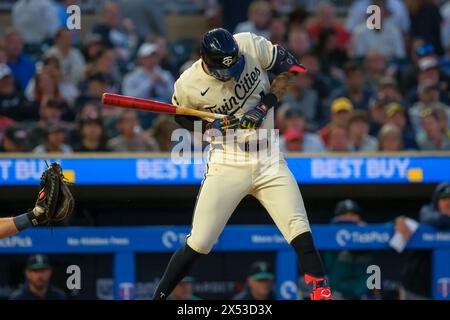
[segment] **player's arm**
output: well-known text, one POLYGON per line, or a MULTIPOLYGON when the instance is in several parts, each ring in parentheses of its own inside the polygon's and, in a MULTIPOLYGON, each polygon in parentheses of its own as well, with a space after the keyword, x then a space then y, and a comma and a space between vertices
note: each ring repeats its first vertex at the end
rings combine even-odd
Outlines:
MULTIPOLYGON (((233 129, 238 127, 239 120, 233 116, 228 116, 221 119, 217 119, 211 122, 202 119, 194 116, 176 115, 175 120, 180 126, 190 131, 195 131, 195 122, 201 122, 201 129, 203 134, 210 129, 216 129, 224 133, 228 129, 233 129)), ((174 93, 172 99, 172 104, 178 106, 187 106, 191 105, 188 100, 184 93, 180 83, 177 81, 174 87, 174 93)))
POLYGON ((275 107, 285 94, 294 75, 300 73, 305 73, 306 69, 303 65, 299 63, 295 56, 282 46, 274 45, 268 40, 260 36, 252 35, 252 38, 258 58, 262 67, 267 71, 277 75, 272 83, 270 92, 263 97, 258 105, 244 114, 240 122, 240 128, 247 129, 256 129, 260 127, 265 117, 271 108, 275 107))
POLYGON ((29 212, 10 218, 0 218, 0 238, 4 238, 15 234, 23 230, 33 226, 41 224, 44 211, 38 209, 40 208, 37 207, 29 212))

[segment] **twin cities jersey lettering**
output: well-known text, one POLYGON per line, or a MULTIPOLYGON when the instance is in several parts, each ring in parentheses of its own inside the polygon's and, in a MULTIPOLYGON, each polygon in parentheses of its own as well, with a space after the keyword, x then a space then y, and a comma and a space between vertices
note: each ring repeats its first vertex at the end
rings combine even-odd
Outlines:
MULTIPOLYGON (((233 36, 239 45, 240 53, 244 56, 245 62, 245 67, 238 80, 232 79, 225 82, 218 80, 212 76, 207 74, 203 69, 201 59, 197 61, 188 69, 182 74, 176 82, 172 102, 176 105, 219 114, 234 115, 240 119, 244 113, 254 108, 261 101, 261 96, 269 92, 270 88, 269 78, 267 72, 274 64, 276 57, 276 50, 273 44, 264 38, 250 33, 240 33, 233 36)), ((273 110, 270 110, 265 119, 261 129, 274 129, 273 110)))

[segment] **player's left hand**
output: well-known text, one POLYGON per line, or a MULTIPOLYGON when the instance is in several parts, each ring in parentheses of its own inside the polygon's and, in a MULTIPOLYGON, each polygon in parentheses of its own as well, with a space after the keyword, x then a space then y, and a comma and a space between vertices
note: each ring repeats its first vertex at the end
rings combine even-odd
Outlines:
POLYGON ((275 94, 270 93, 262 97, 261 102, 255 108, 251 110, 246 112, 242 117, 238 126, 242 129, 258 129, 261 125, 270 108, 274 107, 278 103, 277 98, 275 94))

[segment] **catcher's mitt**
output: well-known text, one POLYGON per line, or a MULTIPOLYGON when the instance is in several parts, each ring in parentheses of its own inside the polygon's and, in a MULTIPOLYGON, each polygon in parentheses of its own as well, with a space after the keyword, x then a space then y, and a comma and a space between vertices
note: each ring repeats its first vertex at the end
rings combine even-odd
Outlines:
POLYGON ((295 76, 295 74, 290 72, 284 72, 275 77, 271 85, 270 92, 274 93, 277 97, 278 101, 281 101, 284 96, 286 93, 291 87, 293 83, 293 79, 295 76))
POLYGON ((72 214, 74 206, 74 199, 67 185, 68 183, 64 178, 62 169, 60 165, 56 163, 52 163, 43 173, 41 178, 40 185, 41 190, 40 190, 34 211, 34 213, 37 217, 37 224, 46 224, 50 225, 56 222, 64 220, 72 214))

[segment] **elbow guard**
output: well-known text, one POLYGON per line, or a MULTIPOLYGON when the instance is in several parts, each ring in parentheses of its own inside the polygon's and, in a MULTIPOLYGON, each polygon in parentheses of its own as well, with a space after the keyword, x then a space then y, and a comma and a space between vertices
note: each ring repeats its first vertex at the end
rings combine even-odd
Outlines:
POLYGON ((300 63, 298 61, 295 56, 282 46, 277 45, 275 46, 276 54, 276 58, 274 63, 272 67, 267 71, 269 71, 277 75, 284 72, 301 73, 306 73, 307 69, 300 63))

